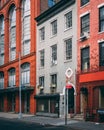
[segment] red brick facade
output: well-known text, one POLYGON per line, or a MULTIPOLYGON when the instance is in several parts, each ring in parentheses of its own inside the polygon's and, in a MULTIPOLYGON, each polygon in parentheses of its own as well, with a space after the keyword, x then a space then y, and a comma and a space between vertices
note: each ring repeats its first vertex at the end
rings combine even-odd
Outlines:
POLYGON ((103 94, 101 94, 101 89, 102 90, 104 91, 104 67, 99 65, 99 54, 100 56, 99 48, 99 44, 104 41, 104 32, 99 32, 99 7, 102 6, 100 7, 104 6, 104 0, 94 1, 96 0, 89 0, 89 2, 83 6, 82 7, 80 1, 78 1, 78 45, 77 53, 78 57, 77 62, 78 60, 77 71, 77 102, 76 106, 77 113, 82 113, 86 114, 87 110, 91 118, 98 120, 99 116, 97 112, 97 109, 104 108, 104 106, 102 102, 100 101, 101 99, 99 98, 103 98, 103 94), (85 15, 85 14, 89 13, 90 17, 90 21, 89 26, 90 24, 89 34, 88 38, 85 40, 81 41, 81 21, 81 17, 85 15), (88 47, 89 47, 89 67, 87 70, 83 71, 81 69, 81 49, 88 47), (84 91, 85 89, 86 91, 86 92, 84 91), (99 96, 100 93, 101 95, 99 96))
MULTIPOLYGON (((4 63, 1 67, 0 65, 0 72, 4 72, 4 89, 8 91, 8 70, 11 68, 15 68, 16 70, 16 87, 19 87, 19 53, 21 50, 21 0, 8 0, 3 3, 3 0, 0 6, 0 16, 2 15, 4 16, 4 20, 5 30, 4 28, 5 36, 4 40, 5 46, 5 56, 4 63), (9 10, 12 4, 14 4, 16 8, 16 59, 12 61, 9 61, 9 25, 9 10)), ((30 94, 30 104, 29 113, 35 113, 36 109, 36 104, 34 98, 35 92, 36 94, 35 88, 36 90, 36 23, 34 20, 34 18, 38 15, 40 10, 39 9, 40 1, 38 0, 31 0, 30 9, 31 14, 30 19, 31 22, 30 27, 31 25, 30 30, 31 30, 30 35, 31 35, 30 40, 31 41, 30 43, 31 49, 29 54, 24 56, 21 56, 21 65, 24 63, 30 63, 30 87, 32 87, 32 91, 28 90, 24 91, 22 94, 22 99, 25 97, 23 97, 25 93, 30 94)), ((19 112, 19 102, 18 91, 14 90, 16 91, 11 92, 13 91, 8 92, 4 91, 0 94, 3 95, 4 104, 3 108, 5 108, 1 111, 7 111, 5 112, 11 111, 11 102, 9 102, 9 93, 11 96, 14 92, 15 94, 15 112, 19 112)), ((22 102, 22 112, 24 112, 24 99, 22 102)))

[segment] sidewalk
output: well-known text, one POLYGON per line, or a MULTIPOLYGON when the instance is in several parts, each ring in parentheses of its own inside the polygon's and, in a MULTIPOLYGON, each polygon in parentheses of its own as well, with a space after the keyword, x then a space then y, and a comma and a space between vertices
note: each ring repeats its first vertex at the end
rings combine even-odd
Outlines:
MULTIPOLYGON (((57 126, 61 125, 65 125, 65 119, 63 118, 57 118, 47 117, 37 116, 29 114, 22 114, 22 118, 20 119, 19 118, 19 114, 12 113, 10 112, 8 113, 0 112, 0 117, 3 118, 12 119, 16 119, 23 121, 31 122, 38 123, 42 125, 48 125, 46 124, 50 125, 54 125, 57 126)), ((67 119, 67 124, 71 124, 79 122, 76 120, 67 119)))

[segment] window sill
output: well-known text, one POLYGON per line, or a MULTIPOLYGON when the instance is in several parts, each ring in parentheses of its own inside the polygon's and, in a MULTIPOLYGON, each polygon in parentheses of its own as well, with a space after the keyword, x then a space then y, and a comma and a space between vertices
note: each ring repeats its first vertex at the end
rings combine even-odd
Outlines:
POLYGON ((80 4, 80 8, 84 8, 85 6, 89 5, 90 2, 89 2, 81 6, 80 4))
POLYGON ((102 31, 100 32, 97 33, 100 34, 104 33, 104 31, 102 31))
POLYGON ((68 27, 70 28, 65 28, 64 31, 65 32, 72 29, 72 27, 68 27))
POLYGON ((72 59, 68 59, 70 60, 64 60, 64 63, 72 62, 72 59))
POLYGON ((53 35, 52 34, 50 38, 53 38, 57 36, 57 34, 53 35))

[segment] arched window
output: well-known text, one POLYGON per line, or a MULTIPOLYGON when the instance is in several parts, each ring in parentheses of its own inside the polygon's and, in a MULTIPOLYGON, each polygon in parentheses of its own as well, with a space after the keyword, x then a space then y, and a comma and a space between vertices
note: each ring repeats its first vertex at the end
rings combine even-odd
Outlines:
POLYGON ((0 89, 4 88, 4 73, 2 72, 0 72, 0 89))
POLYGON ((22 14, 21 18, 22 22, 22 55, 26 55, 30 53, 30 0, 23 0, 22 3, 22 14))
POLYGON ((22 79, 21 83, 22 85, 26 85, 30 84, 30 64, 28 63, 24 63, 21 67, 21 81, 22 79))
POLYGON ((8 82, 9 87, 14 87, 16 84, 16 77, 15 79, 16 75, 15 72, 15 68, 11 68, 11 70, 10 68, 8 72, 9 78, 9 84, 8 82))
POLYGON ((4 63, 4 17, 2 15, 0 18, 0 65, 3 65, 4 63))
POLYGON ((10 49, 9 51, 10 51, 9 55, 10 53, 9 57, 10 55, 10 61, 15 60, 16 54, 16 15, 15 6, 14 5, 10 8, 9 17, 9 37, 10 41, 9 39, 10 43, 10 47, 9 45, 10 49))

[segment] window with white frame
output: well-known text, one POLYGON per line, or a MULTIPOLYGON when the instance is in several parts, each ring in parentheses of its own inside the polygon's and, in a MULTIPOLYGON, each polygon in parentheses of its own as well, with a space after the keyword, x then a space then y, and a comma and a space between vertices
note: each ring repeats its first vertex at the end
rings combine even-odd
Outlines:
POLYGON ((22 14, 21 18, 22 22, 22 55, 26 55, 30 53, 30 0, 22 0, 22 14))
POLYGON ((14 87, 16 84, 16 79, 15 68, 13 68, 9 70, 8 72, 9 80, 9 84, 8 82, 9 87, 14 87))
POLYGON ((57 86, 57 74, 52 74, 51 77, 51 86, 52 88, 56 88, 57 86))
POLYGON ((24 63, 21 67, 21 83, 22 85, 26 85, 30 84, 30 64, 28 63, 24 63))
POLYGON ((51 47, 51 65, 53 65, 57 64, 57 45, 56 44, 52 46, 51 47))
POLYGON ((0 89, 4 88, 4 73, 2 72, 0 72, 0 89))
POLYGON ((83 34, 85 32, 90 32, 90 14, 89 13, 81 17, 81 34, 83 34))
POLYGON ((57 20, 53 20, 55 21, 51 22, 51 35, 53 36, 57 34, 57 20))
POLYGON ((40 30, 40 41, 44 41, 45 39, 45 27, 42 27, 40 30))
POLYGON ((72 11, 71 11, 66 14, 65 15, 65 29, 67 29, 71 27, 72 27, 72 11))
POLYGON ((9 29, 10 35, 9 36, 10 40, 8 41, 10 41, 9 48, 9 52, 10 50, 9 55, 10 61, 15 60, 16 56, 16 13, 15 6, 13 5, 10 10, 9 15, 9 25, 10 23, 9 29))
POLYGON ((4 63, 4 34, 5 36, 4 31, 4 17, 2 15, 0 18, 0 65, 3 65, 4 63))
POLYGON ((65 45, 65 60, 69 60, 72 59, 72 38, 70 38, 64 41, 65 45))
POLYGON ((100 9, 99 7, 99 32, 100 32, 104 31, 104 7, 103 5, 100 9))
POLYGON ((45 53, 44 49, 40 51, 40 67, 44 67, 44 65, 45 53))

